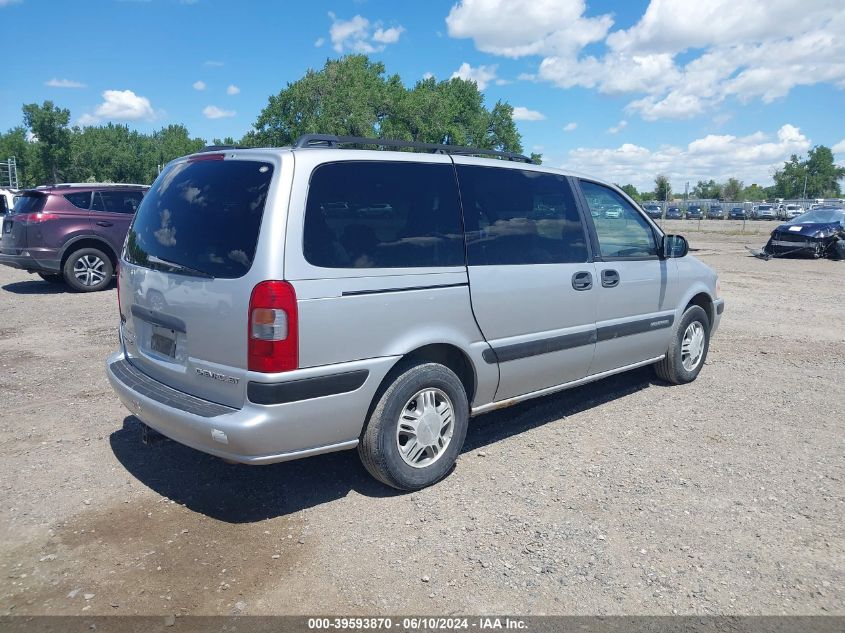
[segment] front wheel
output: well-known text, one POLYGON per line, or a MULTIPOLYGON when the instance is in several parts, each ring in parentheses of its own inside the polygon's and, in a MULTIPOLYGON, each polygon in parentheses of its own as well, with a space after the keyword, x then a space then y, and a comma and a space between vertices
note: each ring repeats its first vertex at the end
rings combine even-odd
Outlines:
POLYGON ((390 486, 400 490, 417 490, 433 484, 445 477, 452 468, 463 446, 468 426, 469 408, 465 389, 455 373, 443 365, 427 362, 402 364, 393 371, 394 380, 380 396, 370 416, 358 447, 359 455, 366 469, 377 479, 390 486))
POLYGON ((691 382, 696 379, 704 364, 709 349, 710 329, 710 323, 707 314, 700 306, 694 305, 687 308, 674 331, 673 336, 665 357, 655 365, 655 371, 661 379, 674 384, 682 384, 691 382))
POLYGON ((68 258, 63 267, 63 277, 70 287, 79 292, 93 292, 106 288, 113 278, 113 266, 108 256, 100 250, 93 248, 83 248, 72 253, 68 258))

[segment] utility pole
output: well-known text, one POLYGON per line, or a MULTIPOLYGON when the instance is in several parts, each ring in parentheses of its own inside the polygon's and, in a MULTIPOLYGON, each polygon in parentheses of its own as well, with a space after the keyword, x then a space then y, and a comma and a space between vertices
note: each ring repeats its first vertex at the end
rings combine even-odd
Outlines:
POLYGON ((805 168, 805 172, 803 189, 802 198, 802 204, 806 204, 806 196, 807 182, 808 174, 806 166, 805 168))

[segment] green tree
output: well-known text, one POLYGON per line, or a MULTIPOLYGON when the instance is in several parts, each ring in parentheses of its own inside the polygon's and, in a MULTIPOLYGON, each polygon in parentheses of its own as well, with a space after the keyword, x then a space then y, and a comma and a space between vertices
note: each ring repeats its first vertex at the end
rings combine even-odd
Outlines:
POLYGON ((744 186, 742 181, 735 178, 730 178, 721 186, 722 196, 725 201, 737 201, 741 198, 744 186))
POLYGON ((767 191, 755 183, 747 187, 745 187, 742 193, 742 199, 746 201, 761 201, 767 199, 767 191))
POLYGON ((667 176, 660 174, 655 177, 654 200, 663 201, 669 200, 672 193, 671 189, 671 185, 667 176))
POLYGON ((12 157, 16 159, 20 187, 31 187, 37 185, 33 161, 35 160, 33 144, 27 140, 27 130, 22 126, 17 126, 0 135, 0 160, 5 161, 12 157))
POLYGON ((71 141, 71 133, 68 127, 70 116, 70 110, 57 108, 52 101, 44 101, 42 105, 32 103, 23 106, 24 123, 34 136, 35 153, 38 163, 37 168, 41 171, 40 176, 55 182, 60 181, 60 177, 68 166, 71 141))
POLYGON ((405 89, 398 75, 386 76, 383 63, 370 61, 365 55, 350 55, 337 60, 328 60, 321 71, 309 70, 303 78, 289 84, 276 95, 271 96, 267 105, 258 116, 254 128, 240 142, 245 145, 287 145, 303 134, 312 133, 391 138, 421 142, 477 146, 482 148, 522 152, 521 138, 514 122, 512 106, 499 100, 490 111, 484 106, 484 99, 475 82, 455 79, 438 82, 433 78, 418 81, 412 89, 405 89))
POLYGON ((638 202, 642 201, 642 197, 635 186, 631 184, 621 185, 620 188, 633 199, 638 202))
POLYGON ((692 190, 691 195, 693 198, 704 199, 719 199, 722 195, 721 186, 712 179, 708 181, 700 180, 692 190))
POLYGON ((811 198, 822 197, 839 197, 841 190, 839 180, 845 177, 845 167, 835 165, 832 150, 822 144, 811 149, 806 160, 800 160, 798 156, 793 154, 781 169, 776 170, 773 175, 775 196, 785 198, 798 198, 804 195, 806 183, 806 195, 811 198))
POLYGON ((805 165, 807 176, 807 196, 812 197, 821 197, 825 198, 839 197, 841 193, 841 187, 839 181, 845 177, 845 167, 835 165, 832 150, 826 146, 820 145, 810 150, 805 165))

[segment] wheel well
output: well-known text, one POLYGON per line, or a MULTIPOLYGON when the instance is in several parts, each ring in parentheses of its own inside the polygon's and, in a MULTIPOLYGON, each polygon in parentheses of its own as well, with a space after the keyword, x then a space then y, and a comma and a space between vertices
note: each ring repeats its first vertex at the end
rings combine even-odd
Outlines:
POLYGON ((474 397, 476 382, 475 372, 471 362, 464 352, 457 347, 447 344, 432 344, 415 349, 403 357, 406 359, 433 362, 444 365, 453 371, 461 381, 467 394, 467 400, 471 403, 474 397))
POLYGON ((105 253, 110 259, 113 269, 117 267, 117 256, 109 245, 102 241, 92 238, 85 238, 72 243, 66 249, 62 256, 60 266, 62 270, 69 257, 75 252, 84 248, 95 248, 105 253))
POLYGON ((711 328, 714 322, 714 313, 713 302, 710 296, 706 293, 703 292, 696 295, 690 300, 685 309, 685 310, 691 306, 696 305, 702 308, 707 315, 711 328))

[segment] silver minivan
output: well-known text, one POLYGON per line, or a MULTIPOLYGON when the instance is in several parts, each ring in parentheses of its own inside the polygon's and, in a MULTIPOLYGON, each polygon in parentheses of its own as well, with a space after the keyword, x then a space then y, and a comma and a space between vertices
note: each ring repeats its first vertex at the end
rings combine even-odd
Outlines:
POLYGON ((621 189, 596 179, 532 164, 526 157, 502 152, 394 141, 310 135, 285 148, 257 149, 218 148, 175 160, 166 167, 144 199, 130 228, 119 267, 120 349, 107 360, 108 379, 126 407, 147 426, 180 443, 234 462, 264 464, 356 447, 367 470, 388 486, 411 491, 434 483, 450 472, 464 443, 469 417, 645 365, 654 365, 659 378, 678 384, 693 381, 701 370, 724 307, 715 272, 690 255, 684 237, 665 235, 621 189), (413 151, 355 149, 375 145, 413 151), (593 211, 612 207, 621 211, 611 216, 593 211))

